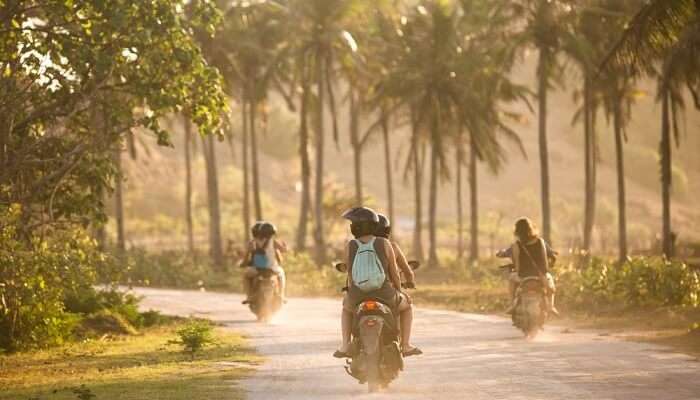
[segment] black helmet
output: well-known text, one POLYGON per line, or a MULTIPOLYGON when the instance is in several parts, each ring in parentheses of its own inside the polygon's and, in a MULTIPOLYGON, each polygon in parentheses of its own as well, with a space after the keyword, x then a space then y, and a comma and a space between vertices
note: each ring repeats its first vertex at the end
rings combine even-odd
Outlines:
POLYGON ((342 215, 342 217, 349 220, 353 223, 360 222, 371 222, 375 223, 379 222, 379 218, 376 212, 370 208, 366 207, 355 207, 345 211, 342 215))
POLYGON ((269 222, 263 222, 260 228, 259 233, 260 237, 264 238, 268 238, 271 237, 277 233, 277 231, 276 226, 269 222))
POLYGON ((251 228, 251 233, 254 238, 258 238, 260 235, 260 231, 261 227, 266 223, 263 221, 257 221, 251 228))
POLYGON ((375 235, 386 238, 390 237, 391 231, 391 223, 387 216, 382 214, 378 214, 378 220, 375 235))

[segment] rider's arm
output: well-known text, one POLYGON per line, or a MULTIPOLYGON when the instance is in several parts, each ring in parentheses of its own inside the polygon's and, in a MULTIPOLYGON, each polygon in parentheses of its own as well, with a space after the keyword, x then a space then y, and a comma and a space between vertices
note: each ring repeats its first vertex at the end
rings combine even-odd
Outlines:
POLYGON ((388 265, 388 270, 392 283, 397 290, 401 290, 401 280, 396 261, 396 256, 393 250, 391 243, 387 240, 383 238, 383 242, 388 265))
POLYGON ((349 241, 346 245, 345 250, 345 262, 347 270, 347 275, 346 284, 348 284, 353 281, 352 280, 352 267, 351 252, 351 248, 354 244, 354 242, 353 241, 349 241))
POLYGON ((520 250, 518 245, 516 241, 511 247, 511 251, 514 268, 517 273, 519 271, 520 263, 519 256, 520 250))
POLYGON ((250 266, 251 262, 252 254, 254 250, 254 243, 251 239, 251 241, 249 241, 246 247, 246 251, 242 260, 239 267, 244 268, 250 266))
POLYGON ((284 253, 288 251, 288 247, 286 243, 286 242, 274 239, 274 245, 276 249, 277 250, 281 253, 284 253))
POLYGON ((549 259, 547 255, 547 247, 548 247, 543 239, 540 239, 541 249, 541 250, 543 257, 543 263, 542 268, 543 266, 543 271, 540 272, 543 276, 548 272, 549 268, 549 259))
POLYGON ((391 242, 393 249, 395 253, 397 265, 403 275, 404 278, 407 283, 415 283, 415 277, 414 273, 407 260, 402 250, 397 243, 391 242))

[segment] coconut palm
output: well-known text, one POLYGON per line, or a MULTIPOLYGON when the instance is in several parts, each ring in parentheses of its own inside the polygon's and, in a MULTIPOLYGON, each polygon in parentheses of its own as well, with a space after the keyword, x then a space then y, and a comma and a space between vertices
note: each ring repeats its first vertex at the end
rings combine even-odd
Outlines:
POLYGON ((662 196, 663 252, 668 258, 673 256, 673 237, 671 225, 671 192, 672 140, 679 140, 677 118, 684 105, 682 93, 683 87, 689 91, 694 101, 696 108, 700 109, 700 0, 651 0, 644 5, 628 24, 620 40, 603 63, 604 68, 623 67, 628 74, 655 76, 659 80, 657 97, 662 106, 660 153, 662 196), (659 60, 660 65, 651 62, 649 60, 659 60))
MULTIPOLYGON (((472 84, 468 94, 462 96, 461 124, 468 133, 470 208, 470 261, 476 261, 479 256, 479 224, 477 171, 479 162, 485 162, 492 173, 497 173, 506 160, 505 151, 500 143, 504 139, 513 141, 525 156, 524 149, 517 134, 506 124, 507 120, 519 120, 521 116, 504 108, 506 104, 522 100, 529 106, 527 97, 531 92, 524 87, 513 83, 508 76, 515 60, 515 53, 513 48, 507 45, 510 33, 500 28, 510 20, 509 13, 497 3, 483 2, 476 0, 462 0, 460 3, 463 14, 460 25, 461 35, 464 39, 460 46, 460 62, 458 71, 472 84)), ((464 146, 467 142, 462 141, 458 142, 464 146)))
MULTIPOLYGON (((397 36, 392 54, 391 68, 379 85, 379 93, 395 99, 399 105, 404 105, 414 113, 413 120, 415 134, 425 133, 425 139, 430 147, 429 230, 429 265, 438 265, 437 248, 437 204, 439 179, 450 177, 446 159, 447 143, 454 143, 453 138, 463 129, 469 133, 470 142, 478 158, 486 160, 494 167, 504 160, 504 153, 498 144, 496 132, 501 132, 517 141, 517 136, 502 123, 498 103, 510 90, 513 97, 518 97, 514 85, 506 84, 502 78, 508 70, 499 68, 507 52, 499 53, 491 41, 489 46, 470 37, 461 29, 460 10, 457 6, 441 1, 424 1, 410 11, 396 28, 397 36)), ((418 150, 417 137, 412 141, 411 159, 416 162, 418 150)))
POLYGON ((314 118, 315 171, 314 226, 315 258, 321 264, 326 259, 326 248, 323 224, 324 163, 325 149, 325 108, 327 104, 332 117, 333 137, 337 142, 338 136, 334 85, 337 63, 344 53, 356 50, 357 44, 352 35, 352 26, 356 19, 371 4, 358 0, 291 0, 287 2, 289 20, 293 29, 290 36, 294 38, 294 52, 297 60, 303 60, 297 63, 297 67, 305 69, 298 73, 315 86, 314 118))
POLYGON ((507 5, 514 24, 512 29, 519 29, 509 40, 525 49, 534 48, 538 52, 537 71, 537 85, 539 145, 541 177, 542 227, 543 236, 546 240, 551 242, 551 215, 550 182, 547 128, 548 94, 552 84, 560 80, 562 73, 562 68, 560 56, 563 46, 563 41, 567 36, 568 23, 571 16, 571 1, 565 0, 502 0, 503 5, 507 5))

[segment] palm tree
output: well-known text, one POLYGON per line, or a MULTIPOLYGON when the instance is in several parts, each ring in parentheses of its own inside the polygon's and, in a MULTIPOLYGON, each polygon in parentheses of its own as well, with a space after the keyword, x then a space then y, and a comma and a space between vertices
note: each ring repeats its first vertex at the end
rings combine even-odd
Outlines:
POLYGON ((516 27, 523 27, 520 31, 511 38, 514 43, 534 48, 538 51, 537 72, 537 86, 539 141, 540 164, 541 174, 542 229, 544 239, 551 243, 551 212, 549 163, 547 129, 548 93, 552 83, 557 81, 561 77, 562 67, 558 57, 562 49, 562 41, 567 30, 567 18, 570 14, 570 1, 564 0, 504 0, 510 7, 516 27))
POLYGON ((290 0, 288 3, 289 19, 294 29, 291 35, 295 39, 294 47, 298 59, 304 60, 298 66, 305 69, 299 74, 306 77, 314 84, 316 99, 314 106, 314 138, 315 152, 314 225, 315 258, 320 265, 326 260, 326 246, 323 226, 324 216, 323 212, 325 137, 325 106, 328 105, 332 117, 333 137, 337 142, 338 136, 334 89, 336 63, 345 52, 354 51, 357 45, 350 32, 354 16, 359 15, 367 4, 358 0, 290 0))
POLYGON ((663 252, 669 258, 674 256, 673 236, 671 225, 671 206, 672 134, 679 141, 677 115, 683 108, 682 88, 685 87, 692 95, 696 108, 700 108, 700 0, 651 0, 645 4, 628 24, 624 33, 603 64, 604 68, 623 67, 628 74, 656 76, 659 82, 657 99, 662 105, 660 152, 662 196, 663 252), (661 60, 662 68, 657 68, 650 60, 661 60))
POLYGON ((517 134, 505 124, 505 118, 519 120, 521 116, 505 109, 503 105, 517 101, 523 101, 529 106, 527 96, 531 94, 526 88, 511 82, 508 75, 514 63, 515 53, 507 44, 510 40, 508 31, 501 29, 511 18, 506 8, 501 7, 497 2, 483 2, 476 0, 462 0, 460 4, 464 13, 460 25, 461 35, 466 40, 460 45, 461 53, 458 71, 471 83, 469 96, 462 95, 460 101, 464 110, 460 113, 460 124, 469 132, 469 174, 470 204, 470 261, 475 262, 479 256, 478 163, 484 161, 493 173, 497 173, 506 160, 505 151, 500 142, 502 138, 513 141, 525 156, 524 149, 517 134))
POLYGON ((463 142, 463 132, 460 131, 456 137, 455 150, 456 192, 457 224, 457 259, 462 259, 464 252, 463 225, 463 213, 462 180, 462 173, 464 161, 464 154, 462 140, 463 142))
MULTIPOLYGON (((457 93, 465 88, 464 83, 453 78, 453 64, 457 54, 458 35, 455 8, 441 2, 433 1, 425 1, 413 9, 397 28, 396 32, 401 32, 393 43, 394 52, 386 51, 395 58, 391 62, 392 68, 382 79, 378 90, 379 94, 409 106, 413 113, 414 135, 425 128, 430 146, 429 219, 429 240, 428 263, 432 266, 440 265, 437 254, 437 201, 439 178, 446 176, 444 142, 450 130, 450 124, 457 121, 454 112, 457 105, 451 94, 457 93)), ((416 154, 418 150, 414 139, 412 154, 416 154)))
POLYGON ((193 139, 192 134, 192 127, 190 121, 185 114, 182 116, 185 135, 184 142, 185 164, 185 170, 186 174, 185 179, 185 213, 187 236, 187 246, 189 254, 194 254, 193 220, 192 211, 192 180, 191 147, 193 139))
POLYGON ((209 228, 210 256, 214 265, 219 268, 224 268, 224 262, 221 229, 221 219, 218 178, 216 155, 216 150, 214 144, 214 136, 209 134, 206 138, 202 136, 202 152, 204 155, 206 170, 206 178, 209 216, 209 228))

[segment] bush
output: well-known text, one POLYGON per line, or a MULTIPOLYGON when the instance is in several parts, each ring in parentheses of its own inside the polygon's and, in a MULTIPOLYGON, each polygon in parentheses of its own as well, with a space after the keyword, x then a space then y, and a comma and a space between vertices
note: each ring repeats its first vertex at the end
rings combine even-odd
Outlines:
POLYGON ((560 300, 578 308, 631 306, 636 307, 681 306, 696 307, 700 305, 700 278, 697 272, 683 262, 669 261, 658 258, 641 257, 633 259, 619 266, 594 258, 585 268, 578 269, 568 266, 558 272, 560 300))
POLYGON ((76 288, 88 286, 94 283, 96 274, 96 267, 104 261, 93 240, 81 229, 65 230, 52 230, 41 237, 33 236, 27 239, 22 236, 19 231, 21 210, 17 205, 9 208, 0 208, 0 347, 10 351, 62 343, 70 333, 75 322, 75 318, 65 311, 63 300, 65 293, 76 288))
POLYGON ((184 352, 189 353, 192 359, 194 359, 195 355, 205 347, 216 343, 213 337, 213 330, 209 322, 201 320, 192 320, 183 327, 177 330, 178 339, 169 341, 168 344, 173 344, 182 346, 184 352))
POLYGON ((138 333, 134 326, 125 318, 121 314, 108 310, 102 310, 83 318, 80 324, 76 329, 76 334, 81 337, 97 336, 107 334, 133 335, 138 333))

